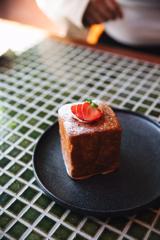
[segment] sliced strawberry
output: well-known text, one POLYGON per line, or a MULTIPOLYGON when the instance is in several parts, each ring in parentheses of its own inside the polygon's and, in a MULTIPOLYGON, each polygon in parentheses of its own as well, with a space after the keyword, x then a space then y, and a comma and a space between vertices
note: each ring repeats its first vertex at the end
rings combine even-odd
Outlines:
POLYGON ((85 121, 90 122, 98 120, 103 114, 98 108, 92 107, 91 105, 89 106, 88 107, 88 108, 86 112, 86 114, 84 118, 85 121))
POLYGON ((87 102, 83 102, 85 103, 74 105, 72 105, 71 108, 72 113, 74 114, 77 119, 78 117, 78 119, 86 122, 90 122, 98 120, 103 114, 103 112, 99 110, 98 106, 92 105, 92 103, 87 102))
POLYGON ((86 102, 85 101, 82 105, 82 112, 83 118, 85 121, 85 117, 87 113, 88 108, 90 105, 90 103, 86 102))
POLYGON ((83 117, 82 108, 82 104, 78 104, 77 107, 76 115, 79 119, 84 120, 83 117))
POLYGON ((82 106, 82 104, 78 104, 76 105, 72 105, 71 108, 72 113, 78 118, 78 119, 83 120, 82 106))
POLYGON ((71 108, 72 113, 75 114, 76 114, 77 109, 77 105, 72 105, 71 108))

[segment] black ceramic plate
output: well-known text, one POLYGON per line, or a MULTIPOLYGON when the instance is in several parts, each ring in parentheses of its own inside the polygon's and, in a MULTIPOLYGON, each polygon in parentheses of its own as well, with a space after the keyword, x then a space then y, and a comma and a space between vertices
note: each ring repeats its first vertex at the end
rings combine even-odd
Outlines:
POLYGON ((67 175, 61 152, 59 132, 57 123, 50 127, 41 137, 36 146, 33 159, 33 164, 35 175, 40 186, 46 194, 63 206, 67 207, 80 213, 98 216, 115 216, 131 214, 145 207, 151 206, 160 196, 160 129, 158 124, 147 118, 135 113, 123 110, 115 110, 123 129, 121 151, 121 163, 120 168, 117 172, 106 175, 98 175, 82 181, 77 181, 73 180, 67 175))

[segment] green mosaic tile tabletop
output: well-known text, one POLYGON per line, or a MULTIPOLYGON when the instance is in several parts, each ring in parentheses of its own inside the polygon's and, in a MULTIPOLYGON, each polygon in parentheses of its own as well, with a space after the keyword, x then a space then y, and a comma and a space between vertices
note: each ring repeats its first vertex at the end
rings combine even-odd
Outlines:
POLYGON ((0 173, 0 203, 1 207, 0 220, 0 240, 16 239, 38 240, 42 239, 73 240, 85 240, 89 239, 100 240, 129 240, 133 239, 160 240, 160 208, 148 209, 141 213, 130 217, 110 218, 102 219, 89 216, 82 216, 62 207, 48 198, 38 187, 33 174, 32 165, 32 156, 34 147, 40 135, 51 125, 57 120, 57 110, 59 106, 67 102, 71 102, 84 99, 88 97, 106 100, 112 106, 133 110, 149 116, 155 120, 160 120, 160 104, 159 100, 160 86, 160 65, 121 56, 72 44, 67 44, 54 40, 47 39, 17 57, 10 63, 0 61, 0 142, 1 155, 0 165, 1 170, 0 173))

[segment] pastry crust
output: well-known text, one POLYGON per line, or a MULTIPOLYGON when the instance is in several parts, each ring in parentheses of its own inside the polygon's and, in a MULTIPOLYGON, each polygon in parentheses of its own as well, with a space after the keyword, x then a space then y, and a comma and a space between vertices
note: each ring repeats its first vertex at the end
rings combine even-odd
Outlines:
POLYGON ((91 123, 87 123, 81 122, 74 118, 71 109, 72 104, 67 104, 62 106, 59 110, 58 115, 60 136, 61 138, 61 145, 63 157, 67 172, 69 176, 75 179, 85 179, 97 174, 104 174, 115 171, 119 167, 120 159, 119 160, 120 154, 121 128, 118 120, 115 114, 111 108, 107 104, 103 102, 99 102, 98 104, 104 114, 100 120, 91 123))

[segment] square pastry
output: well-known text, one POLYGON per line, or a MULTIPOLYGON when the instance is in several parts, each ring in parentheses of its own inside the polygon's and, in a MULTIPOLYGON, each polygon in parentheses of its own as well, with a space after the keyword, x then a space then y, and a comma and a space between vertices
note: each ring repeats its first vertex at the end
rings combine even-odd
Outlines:
POLYGON ((114 171, 119 168, 120 160, 120 151, 121 133, 121 129, 120 124, 115 114, 111 108, 105 102, 97 101, 94 102, 90 99, 86 101, 81 103, 68 104, 64 105, 59 109, 58 114, 59 127, 61 143, 62 152, 67 172, 69 176, 75 179, 84 179, 97 174, 106 174, 114 171))

